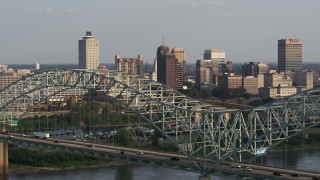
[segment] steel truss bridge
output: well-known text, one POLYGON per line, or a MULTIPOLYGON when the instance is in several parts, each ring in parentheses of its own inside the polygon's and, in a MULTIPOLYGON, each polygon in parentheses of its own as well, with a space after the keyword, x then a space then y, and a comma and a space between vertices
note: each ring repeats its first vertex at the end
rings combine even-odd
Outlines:
POLYGON ((69 89, 80 88, 90 91, 100 92, 119 103, 129 111, 137 113, 164 136, 175 144, 185 156, 189 158, 200 171, 210 171, 214 166, 206 165, 205 160, 218 164, 227 159, 235 160, 236 155, 244 152, 255 154, 260 150, 269 149, 287 140, 293 136, 319 124, 320 96, 320 90, 314 89, 281 99, 269 104, 249 109, 227 109, 212 106, 186 96, 160 83, 146 79, 142 79, 137 76, 111 71, 104 73, 97 71, 73 70, 50 70, 33 74, 23 78, 0 91, 0 116, 3 124, 10 124, 11 120, 23 118, 33 105, 44 102, 50 97, 69 89), (203 166, 195 161, 200 158, 204 160, 203 166))

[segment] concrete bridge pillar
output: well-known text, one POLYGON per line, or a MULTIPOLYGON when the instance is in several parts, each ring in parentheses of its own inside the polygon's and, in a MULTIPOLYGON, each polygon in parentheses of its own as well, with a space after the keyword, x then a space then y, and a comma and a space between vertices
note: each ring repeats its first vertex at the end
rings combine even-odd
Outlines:
POLYGON ((203 176, 199 176, 199 180, 211 180, 211 176, 205 176, 207 175, 203 176))
POLYGON ((0 143, 0 177, 3 176, 7 175, 8 173, 8 144, 6 143, 0 143))

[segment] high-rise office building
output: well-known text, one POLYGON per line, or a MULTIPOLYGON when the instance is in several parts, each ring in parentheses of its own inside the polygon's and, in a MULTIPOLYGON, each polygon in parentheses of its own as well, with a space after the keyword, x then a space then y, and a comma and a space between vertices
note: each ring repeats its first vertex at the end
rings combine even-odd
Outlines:
POLYGON ((153 71, 149 73, 149 79, 155 81, 157 81, 157 58, 155 58, 154 61, 154 67, 153 71))
POLYGON ((204 60, 211 60, 215 63, 218 64, 218 74, 216 74, 216 77, 223 74, 223 70, 226 64, 225 63, 225 51, 222 49, 207 49, 209 50, 205 50, 203 56, 204 60))
POLYGON ((166 85, 170 87, 171 88, 178 90, 178 89, 182 89, 183 83, 183 68, 181 64, 179 62, 174 53, 170 53, 169 49, 166 45, 162 45, 157 48, 157 81, 166 85))
POLYGON ((143 77, 144 73, 143 72, 143 62, 144 58, 142 55, 138 55, 138 58, 121 58, 120 55, 115 55, 115 62, 116 68, 118 71, 122 71, 127 73, 130 74, 135 74, 141 76, 139 77, 143 77))
POLYGON ((246 64, 242 65, 242 76, 254 76, 255 72, 255 64, 254 62, 250 62, 248 63, 244 63, 246 64))
POLYGON ((181 64, 183 73, 183 81, 187 81, 187 74, 186 61, 185 52, 183 48, 173 48, 171 52, 173 54, 174 54, 180 64, 181 64))
POLYGON ((209 49, 204 51, 204 55, 203 56, 204 60, 212 60, 221 61, 225 61, 225 51, 222 49, 209 49))
POLYGON ((301 70, 302 68, 302 40, 298 39, 280 39, 282 40, 278 40, 278 71, 282 72, 289 71, 301 70))
POLYGON ((209 88, 209 89, 213 89, 217 84, 218 72, 218 64, 212 60, 197 60, 196 63, 196 86, 199 90, 209 88))
POLYGON ((79 68, 81 69, 85 69, 89 70, 94 69, 98 69, 99 65, 99 40, 98 40, 95 38, 94 37, 90 31, 86 31, 86 36, 81 39, 83 40, 79 40, 79 44, 78 42, 79 48, 79 68))
POLYGON ((263 74, 267 73, 268 69, 269 71, 269 66, 267 64, 259 62, 258 63, 254 62, 250 62, 248 63, 244 63, 246 64, 242 65, 242 76, 253 76, 257 77, 258 74, 263 74))
POLYGON ((222 74, 229 73, 233 73, 233 62, 232 61, 228 61, 223 65, 222 66, 222 74))

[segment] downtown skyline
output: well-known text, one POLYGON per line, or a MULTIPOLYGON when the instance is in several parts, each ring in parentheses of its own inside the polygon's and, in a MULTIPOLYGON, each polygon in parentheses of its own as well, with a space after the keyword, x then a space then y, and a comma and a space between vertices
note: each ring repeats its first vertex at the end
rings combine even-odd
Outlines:
POLYGON ((204 49, 224 49, 226 53, 226 59, 238 63, 253 61, 260 61, 268 63, 277 63, 277 43, 278 39, 293 38, 302 39, 303 45, 302 62, 318 62, 320 56, 317 43, 320 39, 318 35, 320 28, 316 21, 320 14, 317 10, 320 2, 314 1, 303 1, 293 0, 260 2, 249 0, 244 2, 216 0, 175 0, 153 1, 141 0, 132 2, 127 0, 102 2, 97 0, 93 1, 89 4, 83 1, 56 2, 33 0, 23 4, 16 0, 6 2, 0 7, 2 27, 0 32, 3 36, 0 45, 0 64, 30 64, 38 62, 41 64, 78 63, 78 48, 77 43, 85 31, 92 31, 96 38, 100 40, 100 64, 113 63, 115 54, 120 54, 124 57, 134 57, 141 53, 145 58, 145 62, 152 63, 156 55, 156 48, 161 45, 164 37, 164 44, 171 48, 180 47, 185 49, 187 64, 195 64, 197 59, 202 59, 204 49))

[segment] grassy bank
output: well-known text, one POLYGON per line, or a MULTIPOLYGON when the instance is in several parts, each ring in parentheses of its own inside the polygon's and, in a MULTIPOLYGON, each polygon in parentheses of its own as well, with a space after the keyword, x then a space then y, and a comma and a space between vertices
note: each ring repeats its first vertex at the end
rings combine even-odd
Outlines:
POLYGON ((52 171, 68 169, 75 169, 91 167, 110 166, 118 165, 121 163, 96 158, 78 155, 60 152, 44 150, 32 149, 28 149, 13 147, 9 147, 9 167, 10 171, 27 172, 37 172, 43 170, 52 171))

